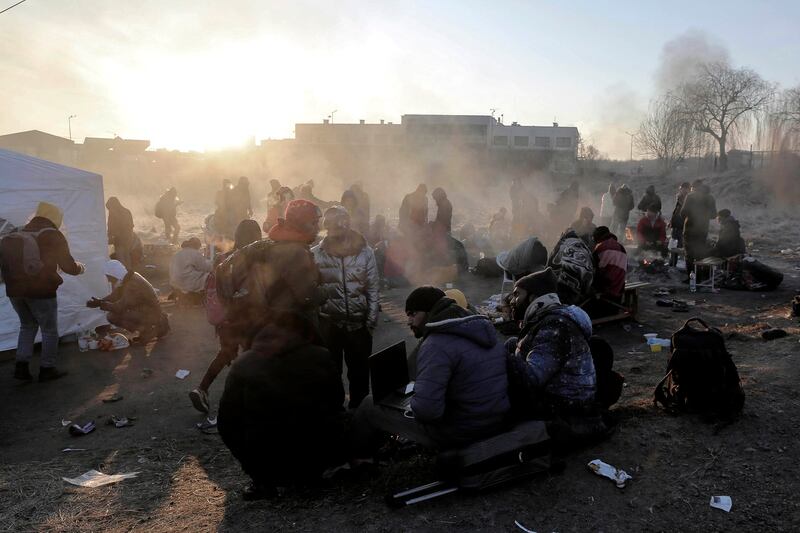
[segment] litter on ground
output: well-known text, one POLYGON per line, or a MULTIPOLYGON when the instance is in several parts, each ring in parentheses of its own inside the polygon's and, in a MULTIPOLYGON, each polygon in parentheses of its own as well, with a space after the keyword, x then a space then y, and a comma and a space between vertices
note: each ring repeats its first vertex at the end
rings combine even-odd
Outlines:
POLYGON ((71 484, 87 488, 95 488, 101 486, 118 482, 130 478, 135 478, 139 472, 126 473, 120 474, 108 475, 95 470, 91 470, 75 478, 70 478, 62 477, 63 480, 71 484))

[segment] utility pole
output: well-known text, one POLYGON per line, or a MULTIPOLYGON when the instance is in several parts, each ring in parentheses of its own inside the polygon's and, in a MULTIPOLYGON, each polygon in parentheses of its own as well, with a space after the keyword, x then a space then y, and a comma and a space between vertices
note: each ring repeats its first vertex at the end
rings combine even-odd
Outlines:
POLYGON ((72 119, 77 117, 77 115, 69 115, 68 118, 68 125, 69 135, 69 139, 72 140, 71 123, 71 121, 72 119))
POLYGON ((334 114, 339 110, 334 110, 330 113, 329 118, 329 120, 332 125, 333 122, 333 118, 334 114))
POLYGON ((636 135, 636 133, 631 133, 626 131, 625 133, 630 136, 630 149, 631 175, 633 175, 633 142, 634 138, 636 135))

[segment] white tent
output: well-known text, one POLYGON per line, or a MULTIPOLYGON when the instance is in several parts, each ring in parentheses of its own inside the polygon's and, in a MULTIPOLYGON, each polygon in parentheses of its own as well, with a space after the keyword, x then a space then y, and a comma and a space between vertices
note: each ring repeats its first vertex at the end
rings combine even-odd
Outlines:
MULTIPOLYGON (((0 149, 0 216, 20 228, 29 221, 40 201, 50 202, 63 210, 64 216, 61 231, 65 234, 73 257, 86 265, 86 273, 75 277, 63 274, 64 282, 57 291, 59 335, 63 336, 106 323, 104 313, 98 310, 86 308, 84 303, 92 296, 105 296, 110 289, 103 272, 108 253, 102 176, 10 151, 0 149)), ((19 324, 18 318, 5 294, 5 284, 0 292, 0 350, 16 349, 19 324)))

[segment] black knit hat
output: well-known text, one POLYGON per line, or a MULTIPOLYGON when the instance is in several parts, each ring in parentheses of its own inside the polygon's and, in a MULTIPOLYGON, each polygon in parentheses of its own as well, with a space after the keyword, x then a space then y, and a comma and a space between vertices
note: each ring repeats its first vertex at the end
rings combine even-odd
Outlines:
POLYGON ((551 268, 549 267, 545 269, 528 275, 520 279, 515 283, 515 287, 521 288, 534 298, 550 293, 555 293, 557 290, 557 279, 551 268))
POLYGON ((442 290, 436 287, 427 285, 416 288, 407 297, 405 305, 406 313, 420 311, 425 312, 429 312, 440 299, 446 296, 442 290))
POLYGON ((599 226, 594 230, 593 235, 593 240, 598 243, 604 240, 612 235, 608 227, 606 226, 599 226))

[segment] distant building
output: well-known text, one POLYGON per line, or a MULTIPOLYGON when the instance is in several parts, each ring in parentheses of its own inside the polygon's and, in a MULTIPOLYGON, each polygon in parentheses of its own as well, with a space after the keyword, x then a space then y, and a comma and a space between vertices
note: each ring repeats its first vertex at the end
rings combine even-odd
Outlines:
POLYGON ((36 130, 0 135, 0 148, 10 150, 65 165, 75 166, 77 159, 77 146, 72 140, 36 130))

